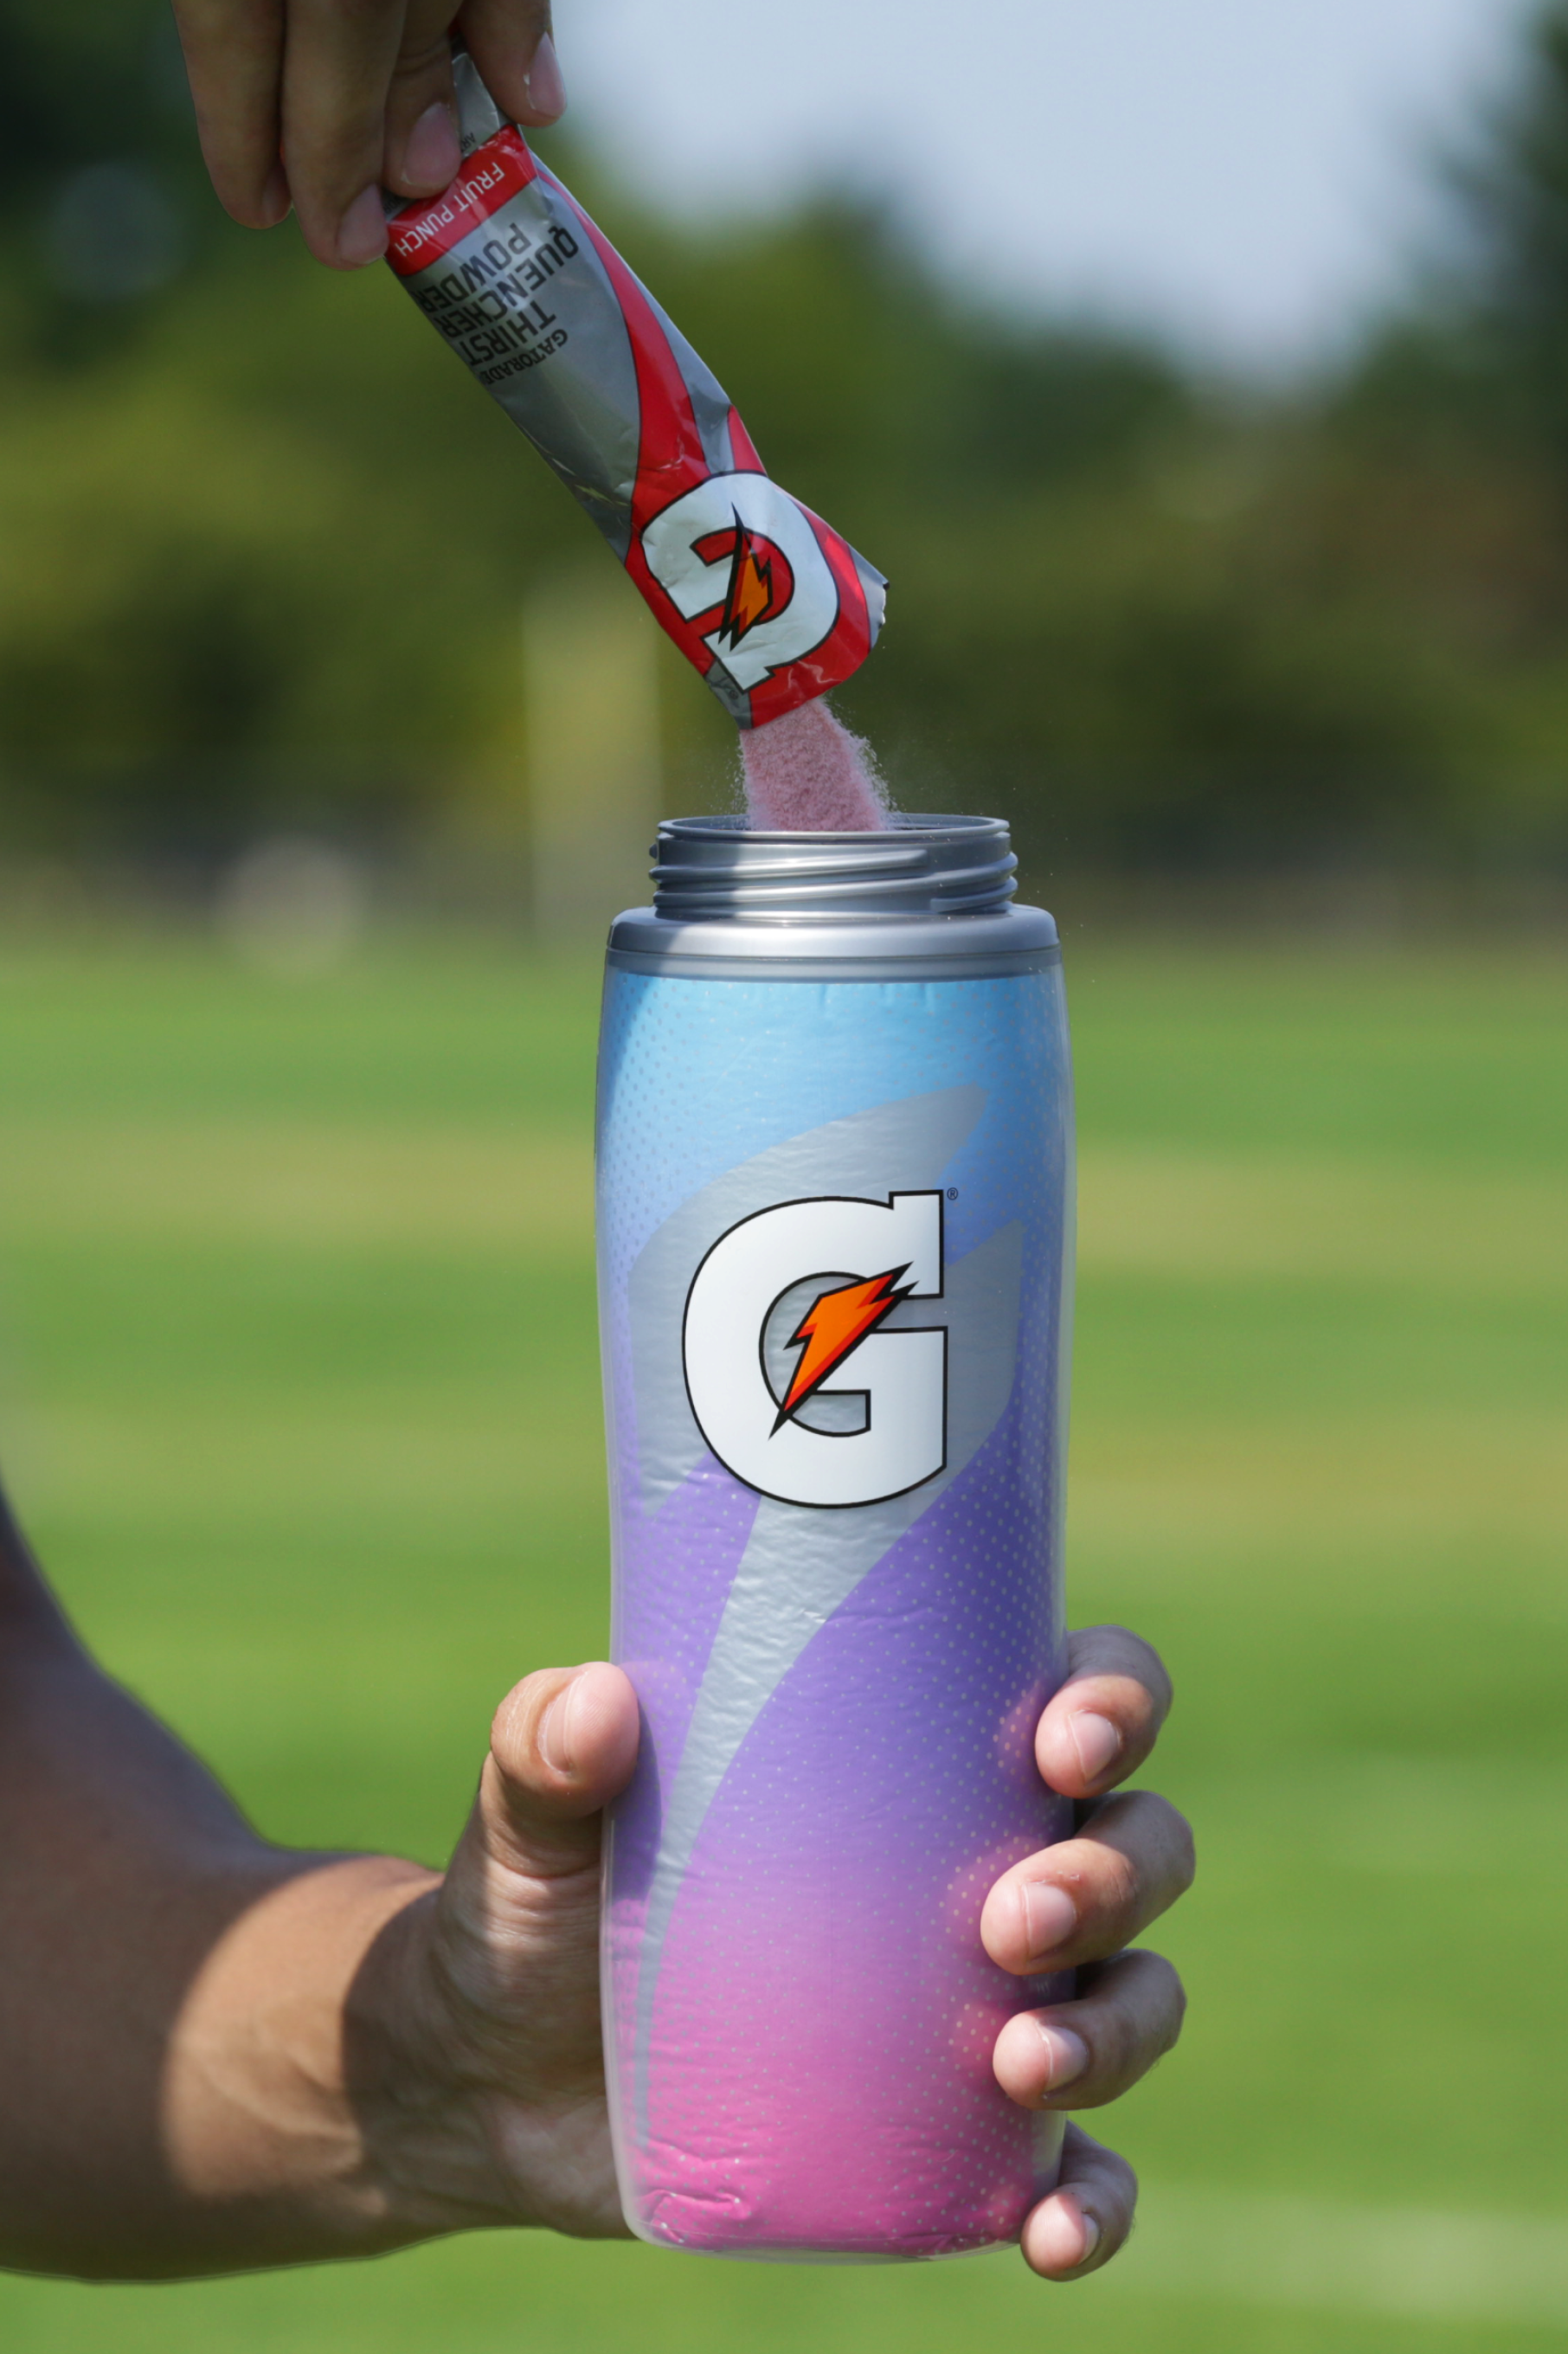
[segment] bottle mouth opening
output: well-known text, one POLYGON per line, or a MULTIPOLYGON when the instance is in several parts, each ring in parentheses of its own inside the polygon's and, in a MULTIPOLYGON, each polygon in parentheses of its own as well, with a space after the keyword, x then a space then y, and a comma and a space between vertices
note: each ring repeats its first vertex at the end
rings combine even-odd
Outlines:
POLYGON ((825 832, 752 830, 742 817, 683 818, 662 822, 652 854, 655 915, 678 920, 852 921, 985 914, 1005 908, 1014 894, 1017 862, 1005 822, 985 816, 896 814, 884 832, 825 832))

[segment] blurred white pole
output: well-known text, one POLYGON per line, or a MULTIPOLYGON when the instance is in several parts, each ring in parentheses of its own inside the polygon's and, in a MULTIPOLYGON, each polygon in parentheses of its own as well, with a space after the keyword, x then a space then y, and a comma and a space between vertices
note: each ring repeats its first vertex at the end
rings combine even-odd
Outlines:
POLYGON ((656 626, 630 583, 607 564, 592 574, 568 571, 543 584, 524 608, 523 642, 531 841, 531 893, 535 927, 544 933, 578 936, 599 930, 620 908, 649 900, 648 852, 661 810, 656 626))

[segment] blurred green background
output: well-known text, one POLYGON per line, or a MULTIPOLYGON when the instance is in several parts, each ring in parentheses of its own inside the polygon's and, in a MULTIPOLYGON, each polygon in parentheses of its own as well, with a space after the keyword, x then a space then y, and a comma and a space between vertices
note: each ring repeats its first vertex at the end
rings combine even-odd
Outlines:
MULTIPOLYGON (((1330 368, 1271 386, 1224 377, 1138 334, 966 308, 874 205, 836 200, 704 237, 634 207, 594 155, 550 151, 717 368, 778 473, 895 576, 894 622, 844 701, 909 805, 1000 808, 1065 928, 1083 1108, 1083 1258, 1070 1527, 1074 1615, 1127 1618, 1163 1646, 1181 1693, 1157 1777, 1198 1823, 1203 1878, 1161 1935, 1194 1996, 1186 2041, 1110 2126, 1149 2184, 1139 2238, 1103 2280, 1047 2291, 1009 2256, 907 2272, 761 2271, 525 2236, 464 2241, 376 2264, 191 2287, 122 2290, 0 2279, 0 2342, 22 2354, 368 2354, 946 2349, 989 2330, 1119 2354, 1546 2347, 1568 2327, 1558 1938, 1568 1927, 1564 1866, 1568 969, 1552 921, 1568 852, 1568 8, 1542 13, 1512 90, 1449 167, 1447 253, 1330 368), (1528 932, 1489 947, 1467 909, 1535 907, 1528 932)), ((0 1, 0 1435, 19 1504, 92 1643, 214 1761, 270 1835, 442 1856, 463 1816, 494 1700, 526 1668, 602 1648, 606 1557, 588 1179, 597 970, 588 949, 520 939, 535 835, 526 636, 595 552, 582 518, 382 272, 344 282, 226 224, 205 192, 171 27, 143 0, 0 1)), ((669 805, 723 803, 734 741, 698 683, 663 655, 651 712, 669 805)))
MULTIPOLYGON (((1455 946, 1396 955, 1109 942, 1069 925, 1070 988, 1082 1090, 1084 1235, 1069 1540, 1074 1617, 1128 1618, 1166 1650, 1181 1693, 1155 1776, 1199 1826, 1201 1882, 1158 1935, 1189 1978, 1193 2009, 1183 2046, 1104 2123, 1146 2176, 1146 2226, 1104 2281, 1053 2291, 1007 2254, 906 2272, 779 2271, 525 2237, 471 2240, 371 2264, 214 2285, 116 2289, 0 2280, 0 2342, 22 2354, 491 2353, 491 2349, 942 2349, 987 2328, 1103 2349, 1508 2348, 1561 2343, 1568 2306, 1561 2090, 1567 2062, 1556 1941, 1567 1929, 1563 1444, 1568 1287, 1568 972, 1560 960, 1455 946)), ((605 1520, 592 1306, 589 1101, 597 971, 434 932, 291 986, 197 942, 45 944, 0 955, 0 1221, 9 1473, 67 1599, 106 1659, 211 1756, 270 1834, 443 1855, 463 1817, 494 1701, 528 1667, 597 1653, 606 1638, 605 1520)))
MULTIPOLYGON (((1156 871, 1321 865, 1561 873, 1568 835, 1568 13, 1554 0, 1523 40, 1515 77, 1451 145, 1430 253, 1406 292, 1334 359, 1281 383, 1229 377, 1133 333, 968 305, 874 202, 826 198, 786 217, 683 228, 631 204, 594 156, 545 142, 736 398, 770 467, 893 576, 892 617, 875 659, 842 697, 912 806, 985 796, 1014 820, 1031 867, 1156 871)), ((573 504, 381 270, 345 282, 308 265, 292 231, 257 239, 223 219, 201 176, 175 34, 157 0, 2 0, 0 57, 0 847, 122 856, 216 857, 279 825, 323 827, 384 856, 503 832, 521 806, 519 613, 562 566, 600 553, 573 504)), ((672 653, 662 678, 666 771, 683 795, 725 795, 733 748, 721 713, 672 653)))

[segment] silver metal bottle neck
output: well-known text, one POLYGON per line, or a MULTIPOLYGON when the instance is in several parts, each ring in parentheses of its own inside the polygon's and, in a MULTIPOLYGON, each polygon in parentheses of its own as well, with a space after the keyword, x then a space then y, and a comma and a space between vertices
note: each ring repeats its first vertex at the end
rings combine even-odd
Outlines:
POLYGON ((689 818, 663 822, 653 853, 654 905, 624 911, 611 926, 608 959, 612 970, 674 979, 876 982, 1012 977, 1060 962, 1056 928, 1047 912, 1013 904, 1015 861, 1005 822, 983 816, 895 817, 885 832, 838 833, 752 831, 740 817, 689 818))
POLYGON ((653 853, 654 915, 686 924, 723 921, 860 925, 957 916, 982 916, 1005 909, 1014 894, 1016 864, 1006 822, 988 816, 894 816, 887 830, 872 833, 754 831, 739 817, 681 818, 662 822, 653 853))

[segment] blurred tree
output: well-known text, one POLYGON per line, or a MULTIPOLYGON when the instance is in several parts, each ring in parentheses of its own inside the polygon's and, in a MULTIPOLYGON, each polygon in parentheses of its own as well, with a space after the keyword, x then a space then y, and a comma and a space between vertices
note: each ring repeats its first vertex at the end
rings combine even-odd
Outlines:
POLYGON ((7 234, 1 334, 11 371, 31 360, 84 364, 137 333, 148 315, 142 299, 164 288, 201 255, 236 234, 207 196, 175 27, 161 0, 58 0, 47 10, 18 0, 0 0, 0 220, 7 234))
POLYGON ((1568 4, 1548 0, 1525 25, 1512 78, 1444 170, 1450 237, 1411 302, 1393 311, 1296 434, 1279 484, 1294 515, 1304 579, 1321 596, 1351 592, 1423 642, 1438 669, 1434 701, 1468 717, 1446 736, 1449 760, 1427 770, 1426 833, 1437 845, 1484 856, 1559 861, 1568 856, 1568 4))
MULTIPOLYGON (((635 207, 556 138, 549 152, 729 387, 771 467, 892 575, 890 620, 876 655, 842 697, 911 804, 1006 805, 1034 854, 1146 864, 1568 854, 1568 1, 1552 0, 1459 176, 1453 265, 1440 286, 1383 326, 1337 381, 1266 398, 1205 382, 1139 337, 967 306, 932 270, 914 235, 866 204, 829 196, 789 216, 683 231, 635 207)), ((145 0, 62 0, 48 13, 0 4, 0 839, 219 848, 263 827, 307 822, 397 836, 458 809, 514 801, 522 725, 517 616, 536 585, 595 543, 574 504, 382 271, 344 281, 311 266, 290 230, 258 239, 227 223, 206 188, 169 24, 145 0)), ((667 760, 679 801, 722 792, 734 737, 697 680, 666 658, 667 760)))
POLYGON ((1512 91, 1486 124, 1473 153, 1456 166, 1455 181, 1473 240, 1466 289, 1451 330, 1470 365, 1460 372, 1489 386, 1493 423, 1527 424, 1542 434, 1559 465, 1568 469, 1568 5, 1550 0, 1530 27, 1521 72, 1512 91))

